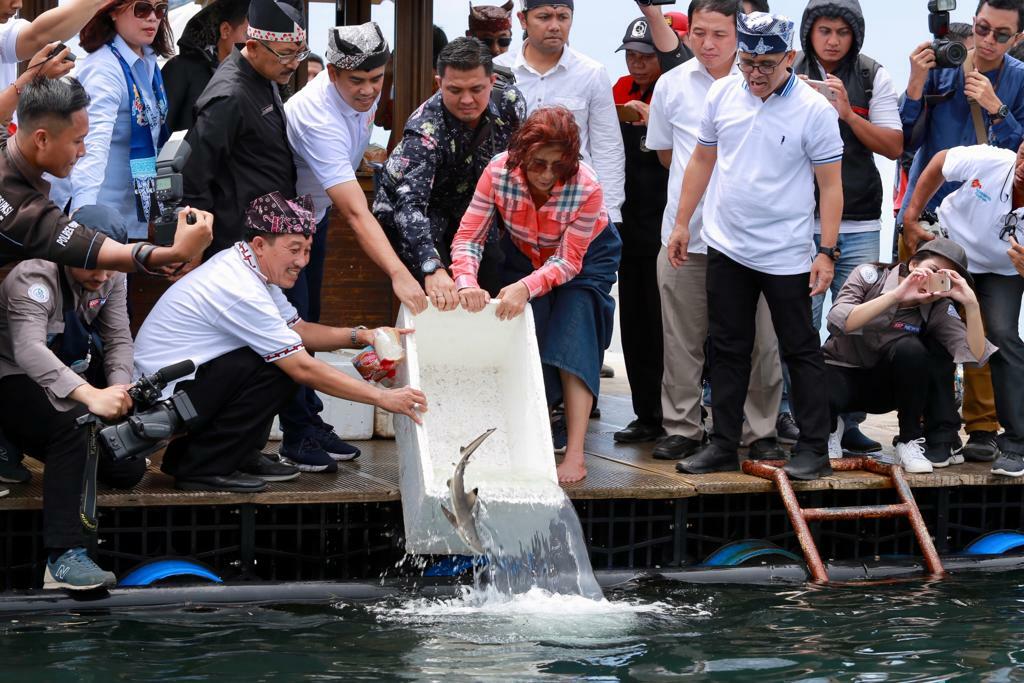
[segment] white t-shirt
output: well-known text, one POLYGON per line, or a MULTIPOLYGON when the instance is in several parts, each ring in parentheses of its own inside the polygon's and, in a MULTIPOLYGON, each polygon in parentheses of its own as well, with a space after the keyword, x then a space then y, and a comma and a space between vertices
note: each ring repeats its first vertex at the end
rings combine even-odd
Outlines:
POLYGON ((717 147, 717 172, 709 184, 703 210, 703 236, 708 245, 744 266, 770 275, 794 275, 808 272, 814 255, 813 235, 815 202, 814 191, 814 167, 842 161, 843 147, 836 111, 825 98, 794 75, 765 101, 751 94, 742 76, 736 75, 717 80, 708 93, 697 143, 717 147))
POLYGON ((940 224, 948 231, 949 237, 965 248, 971 273, 990 273, 1012 276, 1018 274, 1008 256, 1009 244, 998 238, 1006 216, 1012 209, 1012 188, 1016 157, 1016 151, 986 146, 955 147, 947 150, 943 170, 944 179, 951 182, 963 182, 962 186, 944 199, 937 212, 940 224))
MULTIPOLYGON (((708 93, 715 80, 699 60, 694 58, 665 73, 658 79, 652 96, 645 144, 651 150, 672 150, 672 155, 667 194, 667 201, 662 221, 661 242, 666 248, 674 226, 686 167, 696 146, 703 106, 708 93)), ((707 246, 701 236, 703 221, 703 197, 691 220, 688 253, 707 254, 707 246)), ((734 63, 729 75, 739 73, 734 63)))
POLYGON ((20 33, 30 22, 21 18, 12 18, 0 26, 0 89, 5 89, 16 81, 18 74, 18 60, 16 48, 17 40, 20 33))
MULTIPOLYGON (((880 67, 876 72, 873 83, 873 93, 868 105, 869 112, 868 119, 871 124, 884 128, 901 131, 903 127, 899 112, 898 96, 891 76, 884 67, 880 67)), ((877 231, 881 231, 881 218, 874 220, 860 221, 842 220, 840 224, 840 234, 848 234, 877 231)), ((821 230, 820 221, 815 219, 815 233, 819 235, 821 230)))
MULTIPOLYGON (((279 287, 268 283, 260 270, 255 256, 246 242, 238 242, 232 248, 224 249, 176 283, 164 293, 145 320, 136 338, 134 358, 136 378, 186 359, 191 359, 197 367, 234 350, 248 346, 269 362, 280 360, 304 348, 301 338, 291 327, 301 321, 294 307, 287 300, 279 287)), ((173 394, 174 385, 169 385, 163 397, 173 394)), ((191 380, 193 374, 178 381, 191 380)))
POLYGON ((297 174, 296 190, 299 195, 308 194, 312 196, 318 222, 331 206, 331 201, 326 193, 327 189, 356 179, 356 173, 369 142, 377 106, 376 101, 368 112, 358 112, 345 102, 331 82, 326 68, 285 103, 288 141, 293 149, 297 174))

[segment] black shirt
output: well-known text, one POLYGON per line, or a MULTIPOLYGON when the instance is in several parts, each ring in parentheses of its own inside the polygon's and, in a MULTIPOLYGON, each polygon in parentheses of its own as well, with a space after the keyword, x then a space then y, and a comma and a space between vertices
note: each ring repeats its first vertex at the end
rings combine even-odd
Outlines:
POLYGON ((0 264, 23 259, 43 259, 72 267, 95 269, 100 248, 106 237, 68 218, 48 197, 49 185, 42 178, 42 170, 30 166, 18 149, 15 137, 0 148, 0 264))
POLYGON ((275 83, 259 75, 236 48, 222 63, 196 103, 196 120, 186 139, 191 147, 191 157, 183 170, 185 204, 214 213, 213 242, 205 254, 206 258, 240 240, 244 232, 244 214, 252 200, 276 190, 288 198, 295 197, 295 171, 293 157, 287 139, 283 105, 275 83))

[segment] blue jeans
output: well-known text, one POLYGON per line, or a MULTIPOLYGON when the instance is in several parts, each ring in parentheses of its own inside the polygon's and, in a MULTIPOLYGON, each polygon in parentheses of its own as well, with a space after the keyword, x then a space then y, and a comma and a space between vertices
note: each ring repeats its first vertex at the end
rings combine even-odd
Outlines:
MULTIPOLYGON (((299 317, 308 322, 320 322, 320 303, 330 210, 318 224, 312 243, 309 262, 300 274, 294 286, 290 289, 285 291, 285 295, 297 310, 299 317)), ((300 386, 292 400, 288 402, 279 414, 282 432, 285 440, 291 443, 310 435, 324 424, 319 415, 323 408, 323 404, 312 388, 300 386)))
MULTIPOLYGON (((840 258, 835 265, 835 274, 829 290, 833 301, 852 272, 860 265, 878 261, 880 250, 880 231, 840 234, 837 243, 840 253, 840 258)), ((812 298, 812 323, 816 330, 821 329, 825 293, 812 298)), ((788 368, 783 363, 784 390, 779 412, 790 412, 788 397, 790 384, 788 368)), ((842 416, 846 424, 863 422, 866 416, 861 412, 842 416)), ((816 248, 821 246, 821 235, 815 235, 814 240, 816 248)))

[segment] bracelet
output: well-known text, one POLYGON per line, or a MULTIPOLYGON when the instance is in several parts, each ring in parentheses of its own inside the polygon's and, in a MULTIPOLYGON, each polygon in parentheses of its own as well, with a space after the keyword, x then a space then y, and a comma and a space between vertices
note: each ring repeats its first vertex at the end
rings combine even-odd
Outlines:
POLYGON ((161 273, 150 270, 147 265, 150 256, 157 247, 151 243, 145 242, 138 242, 132 246, 131 251, 132 258, 138 271, 150 275, 163 275, 161 273))
POLYGON ((360 325, 355 327, 351 329, 350 335, 351 345, 352 348, 358 348, 359 344, 357 335, 359 330, 364 330, 368 327, 360 325))

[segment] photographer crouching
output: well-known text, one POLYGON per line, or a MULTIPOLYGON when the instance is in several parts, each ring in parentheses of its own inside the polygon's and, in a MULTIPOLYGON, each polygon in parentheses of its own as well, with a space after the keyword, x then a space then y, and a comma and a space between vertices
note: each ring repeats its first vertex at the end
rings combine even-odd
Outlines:
MULTIPOLYGON (((105 270, 63 266, 43 260, 28 260, 15 267, 0 286, 0 422, 6 435, 18 446, 46 464, 43 501, 44 543, 48 553, 43 588, 90 589, 115 585, 115 575, 101 569, 87 556, 86 548, 91 514, 79 515, 84 488, 93 481, 89 453, 89 430, 76 426, 76 419, 90 412, 109 421, 122 417, 133 405, 125 389, 131 380, 133 353, 128 317, 126 275, 105 270)), ((110 487, 129 488, 140 482, 146 467, 144 458, 117 461, 101 455, 96 462, 98 479, 110 487)), ((121 245, 127 241, 127 227, 122 216, 108 207, 92 206, 79 209, 80 220, 121 245)))
POLYGON ((419 413, 427 409, 424 393, 410 388, 386 390, 348 376, 307 353, 361 347, 371 343, 374 330, 330 327, 302 320, 280 290, 291 288, 308 261, 316 224, 309 195, 288 201, 277 191, 253 200, 245 216, 245 239, 218 253, 174 284, 159 300, 137 335, 135 357, 136 374, 145 376, 179 361, 193 360, 197 372, 165 387, 164 398, 179 390, 188 396, 196 415, 185 436, 169 444, 161 468, 174 477, 177 489, 254 492, 266 489, 266 481, 280 481, 295 469, 258 456, 273 418, 301 384, 335 397, 371 404, 420 422, 419 413))

